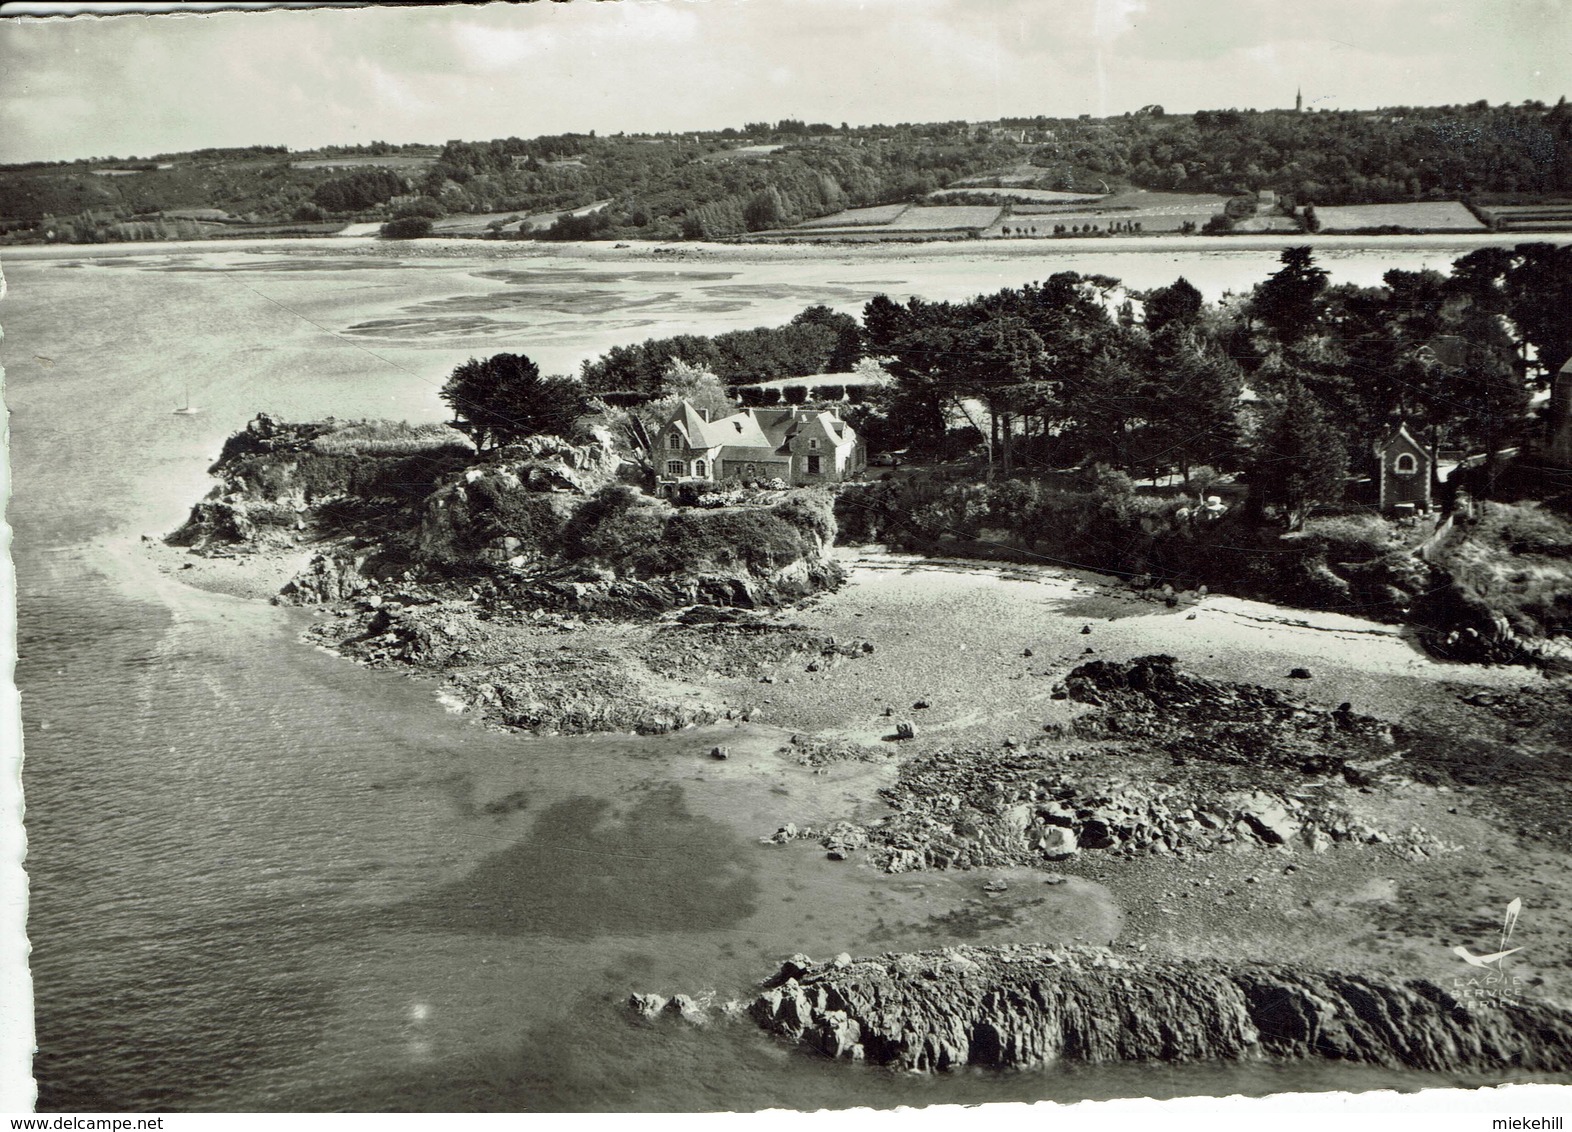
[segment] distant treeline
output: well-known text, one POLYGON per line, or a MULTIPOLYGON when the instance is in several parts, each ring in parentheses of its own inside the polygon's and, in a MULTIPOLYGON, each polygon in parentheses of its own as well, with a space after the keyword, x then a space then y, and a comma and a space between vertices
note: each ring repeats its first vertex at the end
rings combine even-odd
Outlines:
MULTIPOLYGON (((544 239, 715 238, 785 226, 850 207, 915 200, 960 180, 985 180, 1091 194, 1123 186, 1214 193, 1272 190, 1302 205, 1454 199, 1488 193, 1553 195, 1572 193, 1572 108, 1561 102, 1324 112, 1217 110, 1169 116, 1158 107, 1107 119, 1018 118, 982 125, 958 122, 850 127, 790 120, 701 133, 630 136, 585 134, 448 142, 425 167, 404 160, 398 184, 352 179, 370 172, 297 168, 285 146, 206 149, 189 153, 0 167, 0 219, 25 221, 98 210, 117 220, 175 208, 212 207, 269 221, 293 218, 306 206, 349 219, 387 219, 396 199, 420 198, 446 213, 547 213, 607 205, 530 234, 544 239), (120 177, 93 176, 94 167, 153 161, 174 166, 120 177)), ((432 153, 430 149, 377 142, 319 151, 377 156, 432 153)))

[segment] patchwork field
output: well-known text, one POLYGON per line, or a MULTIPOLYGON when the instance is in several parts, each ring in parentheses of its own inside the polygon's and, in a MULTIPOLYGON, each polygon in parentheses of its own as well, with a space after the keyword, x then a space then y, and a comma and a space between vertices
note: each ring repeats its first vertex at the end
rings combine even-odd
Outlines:
POLYGON ((1036 166, 1026 162, 996 173, 976 176, 954 182, 954 187, 985 189, 992 186, 1012 186, 1027 185, 1053 173, 1051 169, 1036 166))
POLYGON ((1356 231, 1383 228, 1399 228, 1416 231, 1482 231, 1486 226, 1460 202, 1412 202, 1397 204, 1316 207, 1315 212, 1321 232, 1356 231))
POLYGON ((1572 201, 1526 205, 1497 205, 1485 206, 1480 209, 1489 219, 1493 228, 1499 231, 1540 230, 1572 230, 1572 201))
MULTIPOLYGON (((1194 194, 1131 190, 1097 198, 1095 212, 1142 212, 1154 215, 1198 214, 1208 216, 1221 212, 1228 198, 1217 194, 1194 194)), ((1018 214, 1069 211, 1087 211, 1060 205, 1029 205, 1017 205, 1014 210, 1018 214)))
POLYGON ((780 149, 784 148, 784 144, 761 144, 743 146, 703 155, 699 160, 706 162, 722 162, 766 156, 780 149))

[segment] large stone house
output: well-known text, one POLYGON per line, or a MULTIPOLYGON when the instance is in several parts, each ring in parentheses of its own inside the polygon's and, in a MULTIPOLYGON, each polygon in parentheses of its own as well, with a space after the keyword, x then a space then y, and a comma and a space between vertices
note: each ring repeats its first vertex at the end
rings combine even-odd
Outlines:
POLYGON ((794 487, 835 482, 855 477, 866 465, 866 447, 854 430, 833 412, 806 408, 752 408, 712 421, 684 400, 669 420, 651 437, 658 490, 664 494, 680 482, 761 481, 779 479, 794 487))

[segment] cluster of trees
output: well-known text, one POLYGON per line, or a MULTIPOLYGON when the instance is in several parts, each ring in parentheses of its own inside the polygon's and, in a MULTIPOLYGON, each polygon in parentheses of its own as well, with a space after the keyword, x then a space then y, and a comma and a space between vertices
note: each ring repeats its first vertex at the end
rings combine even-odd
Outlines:
MULTIPOLYGON (((1487 475, 1499 452, 1527 437, 1529 392, 1572 358, 1572 248, 1541 243, 1477 250, 1456 260, 1450 272, 1390 270, 1380 286, 1333 285, 1307 246, 1284 249, 1278 269, 1247 294, 1213 305, 1185 280, 1147 291, 1130 291, 1113 278, 1069 272, 957 303, 873 298, 858 320, 814 306, 784 327, 646 341, 585 364, 581 378, 546 377, 523 355, 504 354, 458 366, 442 394, 480 448, 533 433, 570 433, 603 391, 629 394, 632 412, 624 417, 634 436, 659 424, 684 399, 718 417, 738 407, 728 387, 759 378, 766 360, 810 373, 879 366, 894 380, 842 409, 879 447, 906 447, 944 457, 979 443, 987 448, 990 478, 1097 465, 1133 475, 1246 473, 1257 514, 1270 507, 1296 528, 1317 503, 1342 499, 1346 479, 1385 431, 1402 419, 1433 444, 1484 455, 1487 475)), ((820 399, 840 399, 845 387, 816 390, 820 399)))
POLYGON ((820 305, 807 308, 782 327, 763 327, 713 335, 684 335, 648 340, 635 345, 613 348, 601 357, 583 364, 580 375, 586 388, 595 392, 623 391, 653 394, 661 388, 672 359, 714 373, 724 384, 737 385, 773 379, 852 370, 863 355, 861 331, 856 319, 820 305))
POLYGON ((312 191, 312 202, 330 213, 356 213, 366 211, 384 203, 393 197, 407 192, 410 187, 403 177, 389 169, 374 167, 335 177, 320 184, 312 191))
POLYGON ((1535 101, 1517 106, 1397 107, 1368 113, 1352 111, 1304 113, 1242 110, 1200 111, 1193 115, 1133 115, 1117 119, 1050 123, 1054 139, 1035 148, 1033 162, 1048 169, 1082 169, 1147 188, 1228 193, 1241 189, 1272 189, 1304 203, 1364 203, 1484 193, 1548 193, 1572 191, 1572 107, 1563 100, 1551 108, 1535 101))
POLYGON ((1215 308, 1184 280, 1147 292, 1127 292, 1113 279, 1069 273, 960 303, 870 301, 862 317, 867 350, 897 379, 883 408, 888 438, 939 454, 953 453, 956 421, 966 421, 1002 473, 1097 463, 1144 476, 1206 468, 1249 473, 1257 507, 1274 506, 1295 526, 1317 502, 1341 498, 1346 473, 1393 422, 1404 418, 1435 443, 1484 454, 1488 469, 1499 451, 1524 439, 1530 384, 1553 373, 1572 353, 1572 248, 1527 243, 1512 249, 1481 249, 1457 260, 1450 275, 1392 270, 1381 287, 1332 286, 1307 247, 1285 249, 1279 269, 1244 298, 1215 308), (1256 409, 1240 410, 1246 388, 1256 409))
MULTIPOLYGON (((924 137, 890 137, 858 144, 839 140, 832 144, 793 144, 772 152, 715 160, 692 160, 695 151, 690 146, 687 160, 672 164, 663 175, 647 177, 632 185, 600 182, 596 193, 610 198, 609 206, 587 217, 564 218, 541 236, 550 239, 617 238, 719 238, 747 232, 776 229, 847 208, 896 201, 915 200, 958 179, 1019 158, 1019 149, 1012 144, 941 140, 924 137)), ((586 158, 586 175, 595 163, 586 158)), ((658 147, 681 150, 681 145, 658 147)))

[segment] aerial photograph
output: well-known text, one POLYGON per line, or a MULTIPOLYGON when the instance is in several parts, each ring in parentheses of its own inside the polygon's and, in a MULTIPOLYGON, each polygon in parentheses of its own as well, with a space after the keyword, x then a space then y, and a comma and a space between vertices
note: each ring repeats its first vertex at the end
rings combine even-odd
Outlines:
POLYGON ((1450 1091, 1486 1098, 1572 1085, 1572 199, 1572 3, 1558 0, 585 0, 72 16, 8 4, 0 21, 0 310, 19 721, 0 743, 3 1109, 44 1113, 795 1112, 1020 1103, 1098 1102, 1450 1091))

